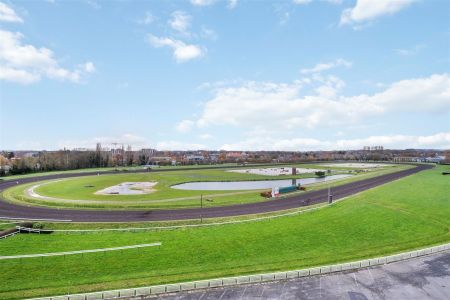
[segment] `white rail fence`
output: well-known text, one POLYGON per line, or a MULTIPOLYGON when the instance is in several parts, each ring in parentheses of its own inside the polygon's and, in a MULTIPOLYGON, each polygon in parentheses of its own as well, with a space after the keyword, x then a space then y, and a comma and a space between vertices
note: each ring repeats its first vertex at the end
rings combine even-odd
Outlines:
POLYGON ((14 231, 16 232, 13 232, 9 234, 1 236, 0 235, 0 239, 5 239, 5 238, 13 236, 19 233, 19 231, 14 231))

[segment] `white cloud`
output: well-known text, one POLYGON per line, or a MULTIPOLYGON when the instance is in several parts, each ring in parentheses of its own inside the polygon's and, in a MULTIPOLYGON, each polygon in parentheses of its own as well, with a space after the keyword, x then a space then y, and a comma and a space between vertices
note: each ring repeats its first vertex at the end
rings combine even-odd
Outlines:
POLYGON ((177 131, 182 133, 186 133, 192 130, 192 127, 196 124, 193 121, 189 120, 183 120, 176 125, 176 129, 177 131))
POLYGON ((197 6, 208 6, 213 4, 218 0, 192 0, 190 1, 192 5, 197 6))
POLYGON ((101 9, 102 6, 96 1, 92 0, 86 0, 86 3, 93 8, 97 10, 100 9, 101 9))
POLYGON ((230 9, 231 9, 235 8, 238 2, 238 0, 229 0, 228 3, 227 7, 230 9))
POLYGON ((95 69, 93 62, 88 62, 71 71, 60 67, 51 50, 43 47, 37 48, 32 45, 21 43, 24 36, 20 33, 0 30, 0 39, 2 42, 0 45, 0 79, 2 80, 26 84, 38 81, 44 76, 54 79, 67 80, 74 82, 80 82, 84 74, 93 72, 95 69))
MULTIPOLYGON (((305 5, 310 3, 314 0, 293 0, 293 2, 294 4, 305 5)), ((326 2, 332 4, 341 4, 342 2, 342 0, 321 0, 322 2, 326 2)))
POLYGON ((190 15, 182 11, 176 11, 172 13, 171 18, 168 22, 171 28, 181 33, 187 34, 187 32, 190 26, 192 18, 190 15))
POLYGON ((173 49, 173 55, 177 62, 184 62, 193 59, 201 57, 204 55, 206 50, 199 47, 199 46, 191 44, 186 44, 179 40, 173 39, 166 37, 157 37, 150 34, 147 37, 148 41, 152 46, 157 48, 166 46, 173 49))
MULTIPOLYGON (((195 6, 203 7, 206 6, 210 6, 220 1, 216 0, 190 0, 191 4, 195 6)), ((227 7, 228 9, 232 9, 235 8, 238 2, 238 0, 227 0, 227 7)))
POLYGON ((312 68, 306 69, 302 69, 300 72, 303 74, 317 73, 341 66, 346 67, 348 68, 352 66, 352 62, 346 60, 341 58, 339 58, 332 62, 326 63, 320 63, 316 65, 312 68))
POLYGON ((217 40, 218 36, 216 32, 213 30, 204 26, 203 25, 201 29, 200 36, 201 38, 206 39, 213 40, 213 41, 217 40))
POLYGON ((227 80, 223 80, 208 82, 204 82, 202 83, 198 86, 197 87, 198 90, 204 90, 208 89, 215 90, 219 88, 224 88, 222 87, 236 85, 244 82, 243 81, 243 80, 238 78, 234 78, 234 79, 227 80))
POLYGON ((436 134, 427 136, 401 135, 370 136, 370 137, 358 139, 341 139, 333 141, 310 138, 277 139, 269 137, 265 138, 252 138, 236 143, 226 144, 222 145, 220 149, 227 150, 268 150, 291 151, 329 150, 337 150, 360 149, 367 145, 382 145, 387 149, 423 148, 450 149, 450 132, 441 132, 436 134))
POLYGON ((0 66, 0 80, 2 80, 21 83, 25 84, 29 84, 40 80, 40 75, 31 73, 24 70, 20 70, 4 66, 0 66))
POLYGON ((92 73, 96 71, 96 69, 93 63, 94 62, 88 62, 83 65, 83 67, 84 71, 88 73, 92 73))
POLYGON ((145 15, 142 19, 137 20, 137 23, 143 25, 148 25, 154 22, 156 19, 151 12, 147 11, 146 10, 145 15))
POLYGON ((208 147, 202 144, 192 143, 187 143, 176 141, 161 141, 156 144, 156 148, 163 151, 166 150, 198 150, 202 149, 203 150, 208 149, 208 147))
POLYGON ((357 0, 356 4, 353 8, 349 8, 344 10, 341 15, 340 23, 341 25, 350 24, 355 24, 373 20, 384 15, 392 15, 414 2, 416 0, 357 0))
POLYGON ((311 0, 293 0, 293 3, 302 5, 311 3, 313 1, 311 0))
POLYGON ((0 21, 7 22, 14 22, 23 23, 23 19, 19 17, 13 9, 9 6, 2 2, 0 2, 0 21))
POLYGON ((420 50, 424 49, 426 46, 422 44, 418 44, 420 45, 414 45, 416 46, 406 49, 394 49, 394 50, 398 55, 405 56, 412 56, 418 54, 420 50))
POLYGON ((367 118, 382 116, 391 113, 403 113, 416 112, 425 114, 450 112, 450 78, 448 74, 436 74, 429 77, 403 80, 391 84, 383 91, 371 95, 363 94, 355 96, 340 95, 340 91, 345 83, 335 76, 322 77, 316 74, 313 78, 297 80, 292 83, 248 82, 236 87, 226 87, 217 89, 213 98, 205 103, 200 117, 196 122, 199 127, 206 127, 210 125, 225 125, 249 129, 296 129, 296 130, 357 124, 362 121, 367 122, 367 118), (315 84, 320 84, 311 93, 300 95, 303 87, 308 87, 315 84))

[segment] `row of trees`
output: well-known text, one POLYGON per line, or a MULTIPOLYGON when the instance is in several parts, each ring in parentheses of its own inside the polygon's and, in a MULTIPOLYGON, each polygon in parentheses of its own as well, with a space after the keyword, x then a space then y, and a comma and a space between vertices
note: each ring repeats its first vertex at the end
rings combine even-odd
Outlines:
POLYGON ((85 168, 113 167, 118 166, 129 166, 137 163, 133 155, 123 157, 119 155, 113 156, 109 152, 89 151, 70 151, 63 150, 59 151, 49 152, 44 151, 31 155, 17 158, 13 152, 3 153, 0 156, 0 176, 30 173, 35 172, 62 170, 69 170, 85 168))

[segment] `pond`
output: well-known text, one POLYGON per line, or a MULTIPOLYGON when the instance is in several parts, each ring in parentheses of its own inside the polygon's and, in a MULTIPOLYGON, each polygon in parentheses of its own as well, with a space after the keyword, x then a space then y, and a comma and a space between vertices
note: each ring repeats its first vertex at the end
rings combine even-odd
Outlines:
POLYGON ((337 175, 333 175, 322 178, 310 178, 294 179, 272 180, 241 181, 215 182, 191 182, 179 184, 171 186, 171 188, 183 190, 248 190, 265 189, 269 189, 277 187, 283 187, 293 185, 303 185, 323 182, 333 180, 346 178, 353 175, 342 174, 337 175))

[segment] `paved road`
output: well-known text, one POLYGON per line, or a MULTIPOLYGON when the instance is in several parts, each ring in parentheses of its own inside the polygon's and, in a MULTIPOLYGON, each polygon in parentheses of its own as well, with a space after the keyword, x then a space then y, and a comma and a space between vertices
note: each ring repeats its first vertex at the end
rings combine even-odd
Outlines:
POLYGON ((335 299, 362 300, 377 299, 408 300, 412 299, 423 300, 429 299, 442 300, 450 300, 450 252, 446 252, 395 263, 362 269, 357 271, 337 273, 262 284, 244 285, 222 288, 217 288, 203 291, 187 292, 167 295, 148 297, 143 299, 178 300, 202 300, 219 299, 223 300, 236 299, 248 300, 253 299, 302 299, 306 300, 313 299, 335 299))
MULTIPOLYGON (((0 218, 52 219, 69 220, 79 222, 111 222, 176 220, 197 219, 201 217, 208 218, 232 216, 261 213, 290 209, 315 204, 322 203, 327 201, 328 191, 325 189, 306 193, 280 200, 273 200, 246 204, 190 209, 166 210, 93 210, 58 209, 32 206, 22 206, 6 202, 0 198, 0 218)), ((346 184, 332 188, 333 199, 336 200, 386 183, 434 167, 430 165, 418 165, 414 168, 346 184)), ((97 173, 90 172, 88 173, 64 174, 57 174, 53 175, 32 177, 20 179, 18 183, 30 183, 43 180, 96 175, 97 173)), ((0 192, 5 189, 16 185, 16 181, 5 181, 0 183, 0 192)), ((117 172, 104 172, 103 174, 117 174, 117 172)))

